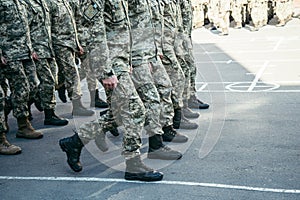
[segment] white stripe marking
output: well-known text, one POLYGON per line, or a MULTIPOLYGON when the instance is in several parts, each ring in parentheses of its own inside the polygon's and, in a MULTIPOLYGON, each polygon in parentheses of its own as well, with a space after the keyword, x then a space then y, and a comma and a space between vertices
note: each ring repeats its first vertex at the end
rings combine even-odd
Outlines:
POLYGON ((195 182, 175 181, 169 181, 149 182, 133 181, 129 181, 122 179, 101 178, 85 177, 25 177, 5 176, 0 176, 0 180, 26 180, 47 181, 66 181, 87 182, 104 182, 125 183, 150 184, 172 185, 194 186, 205 187, 219 188, 228 189, 244 190, 251 191, 266 192, 281 193, 300 194, 300 190, 298 189, 277 189, 273 188, 251 187, 247 186, 231 185, 224 184, 206 183, 195 182))
POLYGON ((204 83, 197 91, 197 92, 202 91, 205 89, 208 84, 209 83, 204 83))
POLYGON ((267 67, 269 63, 269 61, 265 61, 264 65, 262 67, 256 75, 255 78, 248 89, 248 91, 252 91, 255 87, 257 83, 261 77, 267 67))

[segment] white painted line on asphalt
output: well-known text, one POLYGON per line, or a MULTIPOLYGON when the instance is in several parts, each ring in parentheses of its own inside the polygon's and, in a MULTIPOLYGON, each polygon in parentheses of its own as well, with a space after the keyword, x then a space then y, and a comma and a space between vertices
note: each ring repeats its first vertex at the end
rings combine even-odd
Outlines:
POLYGON ((248 90, 243 91, 239 91, 231 90, 233 91, 225 90, 204 90, 200 92, 205 93, 300 93, 300 90, 271 90, 255 91, 256 90, 252 91, 246 91, 248 90))
POLYGON ((248 91, 252 91, 255 87, 257 83, 261 77, 267 67, 269 63, 269 61, 265 61, 264 64, 256 75, 253 81, 248 89, 248 91))
POLYGON ((204 83, 197 91, 202 91, 207 87, 208 83, 204 83))
POLYGON ((273 51, 277 51, 279 47, 280 43, 281 44, 283 40, 284 39, 280 38, 273 49, 273 51))
POLYGON ((19 180, 40 181, 64 181, 85 182, 104 182, 125 183, 147 184, 169 185, 193 186, 205 187, 214 188, 228 189, 245 190, 249 191, 266 192, 281 193, 300 194, 300 190, 298 189, 282 189, 272 188, 252 187, 248 186, 232 185, 225 184, 207 183, 194 182, 176 181, 168 181, 150 182, 132 181, 128 181, 124 179, 99 178, 89 177, 28 177, 8 176, 0 176, 0 180, 19 180))

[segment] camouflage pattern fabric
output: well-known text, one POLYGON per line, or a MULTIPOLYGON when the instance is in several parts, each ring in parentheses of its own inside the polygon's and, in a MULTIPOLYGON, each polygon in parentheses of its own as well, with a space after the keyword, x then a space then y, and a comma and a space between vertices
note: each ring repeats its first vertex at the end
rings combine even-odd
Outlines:
MULTIPOLYGON (((232 11, 231 15, 233 18, 236 24, 241 25, 242 23, 242 17, 243 19, 242 12, 242 8, 245 3, 245 0, 233 0, 232 11)), ((246 2, 247 4, 247 1, 246 2)))
POLYGON ((155 84, 156 87, 160 97, 160 123, 162 127, 165 127, 173 124, 174 111, 171 97, 172 91, 172 84, 170 79, 166 71, 166 70, 161 62, 160 58, 156 58, 158 59, 154 59, 151 61, 152 71, 152 76, 154 80, 155 84))
POLYGON ((110 102, 112 112, 119 126, 124 126, 123 149, 123 154, 126 160, 139 154, 139 149, 141 146, 141 140, 140 135, 144 125, 145 119, 145 108, 136 90, 129 74, 131 61, 131 39, 129 21, 127 13, 128 8, 126 2, 119 0, 106 0, 104 8, 104 18, 106 29, 107 39, 107 43, 109 50, 112 67, 118 78, 119 82, 117 87, 112 91, 107 91, 108 102, 110 102))
POLYGON ((58 71, 59 80, 63 80, 67 89, 68 93, 70 99, 79 99, 82 95, 80 83, 79 73, 76 67, 75 62, 75 53, 80 45, 78 39, 77 31, 72 9, 67 0, 54 0, 49 2, 48 6, 50 10, 51 26, 53 45, 56 60, 58 67, 59 73, 58 71))
POLYGON ((4 105, 5 101, 4 98, 5 100, 4 94, 1 86, 0 88, 0 133, 2 133, 6 131, 7 129, 6 125, 5 124, 4 105))
POLYGON ((29 85, 28 80, 26 76, 22 61, 11 61, 6 65, 1 67, 0 69, 1 75, 7 79, 8 80, 11 92, 12 103, 13 107, 13 115, 17 118, 27 116, 29 115, 28 110, 27 103, 29 99, 29 85))
POLYGON ((156 59, 151 59, 152 73, 153 78, 158 92, 160 97, 160 104, 161 108, 160 113, 160 123, 163 127, 168 126, 173 124, 172 120, 174 116, 173 104, 171 98, 172 88, 172 84, 168 74, 167 74, 166 70, 163 65, 159 56, 163 56, 162 49, 162 42, 164 26, 163 10, 164 6, 164 2, 157 0, 151 0, 150 4, 151 6, 152 22, 154 29, 154 33, 155 41, 157 49, 157 53, 158 55, 156 59))
POLYGON ((81 89, 79 73, 75 63, 75 53, 70 50, 70 49, 66 47, 62 47, 58 46, 59 47, 54 47, 55 50, 56 60, 58 67, 59 71, 63 74, 65 78, 64 83, 68 93, 69 98, 72 99, 77 99, 81 98, 82 93, 81 89))
POLYGON ((180 65, 177 59, 174 48, 177 29, 177 23, 175 15, 176 13, 176 4, 168 0, 165 0, 164 11, 164 26, 163 43, 162 48, 163 46, 163 55, 162 62, 171 80, 173 86, 172 95, 172 100, 174 109, 182 108, 183 104, 182 96, 184 89, 185 77, 180 65))
POLYGON ((184 2, 185 4, 184 0, 177 0, 176 3, 176 10, 178 33, 177 33, 175 49, 176 55, 179 63, 185 76, 184 87, 184 91, 182 95, 183 100, 185 100, 189 99, 190 95, 190 67, 186 61, 185 58, 186 57, 188 53, 184 47, 186 43, 190 41, 189 33, 191 30, 191 25, 188 20, 191 18, 191 13, 188 13, 187 9, 182 9, 184 2), (184 13, 181 12, 183 11, 184 13))
POLYGON ((39 85, 39 89, 40 93, 39 94, 41 99, 42 105, 44 109, 55 109, 56 104, 55 89, 55 79, 53 74, 56 74, 50 69, 57 67, 57 64, 54 58, 46 58, 44 59, 40 59, 37 61, 35 61, 36 65, 37 72, 40 83, 39 85))
POLYGON ((30 39, 30 35, 27 18, 26 17, 26 4, 22 1, 18 1, 4 0, 0 2, 0 47, 2 54, 8 61, 7 65, 1 66, 0 70, 2 77, 6 78, 9 82, 11 93, 13 108, 13 115, 17 118, 27 116, 29 115, 28 110, 27 103, 29 96, 29 85, 24 69, 23 60, 29 60, 30 56, 33 51, 30 39))
POLYGON ((2 50, 2 54, 8 61, 30 59, 30 56, 33 51, 30 39, 30 35, 29 31, 27 18, 26 13, 26 4, 15 0, 2 0, 0 3, 0 36, 1 38, 0 43, 0 47, 2 50))
POLYGON ((29 83, 30 89, 29 98, 30 100, 34 100, 37 99, 38 88, 39 80, 38 81, 36 66, 33 60, 31 59, 25 59, 27 60, 23 60, 23 65, 25 72, 26 75, 29 83))
POLYGON ((131 23, 131 32, 133 40, 132 49, 132 63, 133 69, 132 76, 132 80, 139 95, 143 102, 146 109, 146 115, 145 128, 148 135, 151 136, 158 134, 162 135, 163 133, 162 128, 160 122, 160 113, 161 107, 159 94, 155 86, 153 78, 150 69, 151 65, 149 59, 152 58, 156 58, 156 52, 155 41, 153 36, 154 32, 151 20, 150 8, 148 4, 147 0, 128 0, 128 13, 129 19, 131 23))

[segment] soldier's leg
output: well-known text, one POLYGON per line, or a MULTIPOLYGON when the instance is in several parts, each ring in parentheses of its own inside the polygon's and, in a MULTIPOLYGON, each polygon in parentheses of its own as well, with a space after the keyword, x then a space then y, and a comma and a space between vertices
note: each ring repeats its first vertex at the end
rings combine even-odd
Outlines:
POLYGON ((38 139, 43 137, 43 134, 41 132, 35 131, 28 119, 29 114, 27 105, 29 98, 29 85, 28 80, 23 67, 22 61, 13 61, 8 63, 8 65, 5 69, 5 78, 8 79, 11 92, 12 101, 13 109, 13 115, 17 118, 18 124, 18 131, 16 135, 18 137, 26 138, 31 139, 38 139))
POLYGON ((99 97, 98 81, 94 71, 92 69, 93 62, 93 58, 90 58, 90 53, 82 62, 82 69, 85 72, 88 85, 88 89, 90 93, 90 106, 92 107, 103 108, 107 108, 108 106, 108 104, 103 100, 99 97))
POLYGON ((234 3, 234 5, 232 11, 232 17, 234 18, 235 24, 234 28, 240 29, 241 27, 242 29, 242 4, 238 2, 234 3))
POLYGON ((210 105, 198 99, 196 95, 196 86, 197 68, 195 62, 194 56, 193 55, 193 51, 191 41, 192 40, 186 42, 190 42, 190 44, 186 44, 185 46, 186 52, 188 52, 189 53, 185 55, 185 60, 187 63, 189 67, 190 73, 190 98, 189 98, 187 103, 189 108, 204 109, 208 109, 210 105))
POLYGON ((131 77, 137 91, 139 95, 142 100, 146 110, 146 113, 145 128, 150 137, 156 134, 160 134, 161 135, 163 134, 159 119, 160 117, 160 98, 157 90, 154 84, 152 76, 150 70, 150 65, 149 63, 145 63, 138 66, 134 66, 133 69, 131 77))
POLYGON ((285 2, 277 1, 276 2, 276 15, 278 18, 279 23, 275 26, 281 27, 279 26, 284 26, 286 24, 284 10, 285 12, 285 2))
POLYGON ((253 7, 251 9, 251 17, 253 25, 253 29, 252 27, 251 31, 258 31, 259 27, 260 17, 259 18, 260 14, 259 5, 253 5, 253 7))
POLYGON ((10 144, 7 140, 5 135, 8 129, 5 122, 4 108, 4 104, 5 100, 4 99, 5 97, 3 91, 2 93, 2 88, 0 85, 0 154, 9 155, 13 155, 21 153, 21 148, 17 146, 10 144))
POLYGON ((58 117, 55 113, 56 100, 55 97, 55 77, 52 73, 51 69, 51 65, 56 65, 56 64, 55 60, 51 59, 41 59, 37 61, 36 62, 37 74, 40 82, 39 87, 41 101, 45 116, 44 124, 47 125, 52 125, 63 126, 68 124, 68 120, 58 117))
POLYGON ((163 127, 172 125, 173 123, 173 119, 174 113, 173 104, 171 98, 172 88, 172 84, 170 79, 162 63, 161 62, 160 58, 155 59, 152 63, 151 61, 152 67, 152 75, 158 92, 160 96, 161 111, 160 116, 160 122, 163 127))
POLYGON ((73 52, 67 48, 58 48, 60 49, 55 49, 56 60, 59 67, 59 69, 65 76, 65 86, 68 92, 69 98, 72 99, 73 110, 72 113, 73 115, 86 116, 90 116, 94 114, 94 111, 86 109, 82 104, 81 97, 82 94, 81 89, 80 80, 78 70, 75 65, 75 56, 73 52))
POLYGON ((39 111, 43 111, 43 109, 41 103, 40 94, 38 86, 38 79, 36 70, 36 66, 33 60, 29 59, 28 60, 24 60, 23 63, 24 68, 29 84, 30 91, 29 94, 28 108, 29 114, 29 119, 32 120, 31 107, 32 104, 34 103, 36 107, 39 111))
POLYGON ((173 124, 174 127, 179 127, 181 120, 181 109, 183 106, 183 102, 182 95, 184 90, 184 86, 185 80, 184 74, 179 64, 174 51, 173 49, 164 49, 164 57, 162 58, 162 62, 171 80, 171 82, 173 86, 171 97, 173 104, 174 111, 173 124))

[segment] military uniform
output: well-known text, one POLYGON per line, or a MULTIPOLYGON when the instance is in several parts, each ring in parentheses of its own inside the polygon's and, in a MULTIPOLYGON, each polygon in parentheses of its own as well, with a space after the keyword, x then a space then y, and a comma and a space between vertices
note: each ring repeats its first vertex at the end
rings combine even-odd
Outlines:
POLYGON ((0 67, 1 73, 9 82, 11 92, 13 109, 13 114, 17 119, 19 128, 17 133, 17 137, 21 137, 35 139, 43 137, 43 134, 34 130, 28 120, 29 113, 28 110, 27 103, 29 99, 29 84, 25 72, 23 64, 24 60, 31 60, 31 54, 34 52, 31 44, 30 35, 27 18, 26 17, 26 10, 25 8, 26 4, 22 1, 2 0, 0 4, 0 48, 2 51, 2 55, 7 60, 7 64, 0 67))
POLYGON ((100 1, 93 1, 95 2, 89 0, 85 1, 71 0, 70 4, 74 13, 74 15, 78 32, 78 37, 81 44, 85 51, 84 55, 77 55, 77 59, 81 60, 79 71, 80 77, 81 80, 86 78, 90 95, 91 101, 90 106, 95 107, 106 108, 107 104, 103 101, 99 99, 98 90, 99 71, 97 76, 94 71, 98 69, 99 66, 94 65, 100 62, 94 59, 101 59, 101 65, 106 66, 105 60, 108 56, 108 49, 106 45, 106 41, 102 41, 103 37, 105 37, 105 31, 103 31, 103 25, 99 22, 97 20, 99 13, 96 12, 102 12, 103 8, 99 2, 100 1), (96 50, 99 55, 95 55, 91 56, 90 54, 94 54, 96 53, 91 51, 96 50), (104 53, 100 54, 101 50, 104 53), (99 56, 100 58, 94 57, 99 56), (103 56, 103 58, 100 57, 103 56))
POLYGON ((176 37, 178 29, 177 25, 176 12, 177 7, 175 2, 170 0, 164 0, 165 5, 164 8, 164 27, 163 42, 162 46, 163 54, 162 62, 171 80, 173 86, 172 95, 172 100, 174 109, 181 109, 183 105, 183 101, 182 96, 184 91, 185 79, 184 73, 179 63, 174 49, 176 37))
POLYGON ((160 118, 160 122, 163 127, 171 126, 173 123, 174 112, 173 108, 173 104, 171 99, 172 85, 171 81, 161 61, 160 56, 163 56, 163 48, 162 50, 163 43, 162 38, 163 40, 164 22, 163 16, 164 8, 164 2, 156 0, 151 0, 151 7, 152 21, 154 33, 154 39, 158 57, 156 59, 152 59, 151 63, 152 67, 152 73, 155 84, 160 96, 161 111, 160 113, 161 117, 160 118))
POLYGON ((219 11, 218 13, 219 9, 219 0, 209 0, 208 13, 208 17, 210 22, 213 27, 214 29, 214 27, 218 27, 219 25, 219 11))
POLYGON ((221 35, 228 35, 229 33, 229 27, 230 23, 229 19, 231 8, 231 0, 219 0, 219 23, 221 30, 220 36, 221 35))
POLYGON ((256 31, 261 27, 265 25, 268 17, 267 8, 267 2, 264 0, 250 0, 249 5, 250 9, 250 13, 253 25, 252 31, 256 31))
POLYGON ((156 60, 156 48, 153 35, 153 27, 151 21, 150 8, 148 5, 147 0, 128 0, 128 14, 131 26, 132 43, 132 47, 131 51, 132 55, 132 68, 133 66, 132 79, 136 89, 139 95, 143 102, 146 109, 146 115, 145 128, 150 137, 156 134, 162 135, 163 133, 162 128, 160 124, 160 99, 159 94, 155 86, 153 78, 151 72, 150 67, 150 60, 156 60))
POLYGON ((275 11, 276 15, 278 18, 279 24, 278 22, 277 26, 284 26, 286 23, 291 17, 293 10, 293 1, 291 0, 275 0, 276 4, 275 11))
POLYGON ((65 86, 68 92, 69 98, 72 99, 73 109, 73 115, 78 115, 89 116, 94 114, 94 112, 83 107, 81 100, 81 94, 82 96, 80 81, 79 73, 75 63, 75 53, 80 51, 81 46, 78 39, 78 35, 75 21, 72 9, 68 1, 66 0, 55 0, 49 1, 49 5, 51 12, 51 32, 55 56, 59 69, 60 73, 65 76, 65 86))
POLYGON ((69 124, 67 120, 59 118, 54 112, 56 104, 55 93, 57 66, 56 62, 54 58, 54 52, 52 46, 51 32, 49 10, 48 6, 44 0, 26 0, 28 7, 28 18, 30 30, 30 35, 34 51, 37 53, 39 59, 35 60, 36 70, 39 80, 39 91, 38 95, 40 96, 42 107, 44 110, 45 118, 44 125, 64 125, 69 124))
MULTIPOLYGON (((7 123, 5 121, 4 106, 4 97, 5 99, 2 89, 2 87, 0 87, 0 154, 9 155, 13 155, 21 153, 21 148, 17 146, 11 144, 7 141, 5 133, 8 131, 7 123)), ((1 74, 0 76, 1 80, 4 80, 1 78, 3 78, 1 74)), ((2 64, 0 60, 0 66, 2 64)), ((1 54, 0 52, 0 56, 1 58, 1 54)), ((1 52, 1 48, 0 50, 1 52)))
POLYGON ((73 14, 70 6, 67 0, 55 0, 53 1, 48 1, 51 2, 49 5, 51 16, 51 29, 53 45, 55 53, 57 63, 60 71, 66 76, 65 83, 69 94, 71 95, 70 98, 74 99, 78 99, 82 94, 80 86, 79 76, 78 71, 75 65, 75 52, 77 52, 80 45, 78 39, 76 27, 73 14))
POLYGON ((233 0, 232 10, 232 14, 231 14, 235 22, 235 28, 240 28, 242 27, 242 23, 243 19, 242 12, 244 5, 247 4, 247 0, 233 0))

